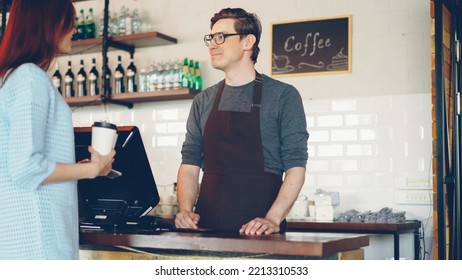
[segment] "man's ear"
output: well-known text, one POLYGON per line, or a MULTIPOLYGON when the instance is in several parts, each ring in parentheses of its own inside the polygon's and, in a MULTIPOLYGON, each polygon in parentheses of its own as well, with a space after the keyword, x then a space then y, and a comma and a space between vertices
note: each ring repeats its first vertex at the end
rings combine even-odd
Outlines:
POLYGON ((244 38, 245 42, 245 50, 252 50, 254 45, 256 41, 256 39, 255 35, 251 34, 249 34, 244 38))

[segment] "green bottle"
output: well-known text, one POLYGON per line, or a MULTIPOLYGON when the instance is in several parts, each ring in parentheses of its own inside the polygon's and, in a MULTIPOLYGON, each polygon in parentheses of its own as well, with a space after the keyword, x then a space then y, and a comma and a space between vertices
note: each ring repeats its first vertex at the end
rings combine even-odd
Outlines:
POLYGON ((194 62, 195 61, 191 60, 189 62, 189 88, 194 89, 196 81, 195 70, 194 66, 194 62))
POLYGON ((184 61, 182 69, 181 87, 184 88, 189 88, 190 86, 190 77, 188 62, 188 58, 185 58, 184 61))
POLYGON ((84 11, 82 8, 80 11, 80 15, 78 19, 77 28, 78 39, 86 39, 86 29, 85 20, 84 11))
POLYGON ((194 89, 198 91, 201 91, 202 89, 202 82, 201 73, 199 67, 199 63, 197 60, 195 63, 195 68, 194 66, 195 72, 195 82, 194 89))
POLYGON ((93 10, 91 7, 89 10, 89 15, 87 15, 85 24, 86 28, 86 38, 88 39, 97 37, 96 36, 96 27, 94 19, 93 10))

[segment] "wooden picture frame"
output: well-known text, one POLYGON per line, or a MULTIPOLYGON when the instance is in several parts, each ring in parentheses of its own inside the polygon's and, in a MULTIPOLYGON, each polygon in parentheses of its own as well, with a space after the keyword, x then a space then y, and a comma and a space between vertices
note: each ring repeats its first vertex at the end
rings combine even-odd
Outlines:
POLYGON ((302 75, 325 74, 348 73, 352 72, 352 44, 351 40, 352 22, 352 15, 303 20, 289 21, 272 23, 271 56, 271 76, 278 77, 302 75))

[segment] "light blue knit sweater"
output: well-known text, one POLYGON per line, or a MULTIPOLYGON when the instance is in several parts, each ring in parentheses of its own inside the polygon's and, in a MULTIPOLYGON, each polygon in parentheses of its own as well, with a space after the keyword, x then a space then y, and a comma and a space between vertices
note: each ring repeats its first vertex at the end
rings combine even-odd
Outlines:
POLYGON ((78 210, 76 181, 51 184, 41 184, 55 169, 56 162, 75 163, 74 140, 72 114, 68 106, 53 85, 47 73, 34 64, 28 63, 20 66, 12 73, 0 89, 0 259, 78 259, 78 210))

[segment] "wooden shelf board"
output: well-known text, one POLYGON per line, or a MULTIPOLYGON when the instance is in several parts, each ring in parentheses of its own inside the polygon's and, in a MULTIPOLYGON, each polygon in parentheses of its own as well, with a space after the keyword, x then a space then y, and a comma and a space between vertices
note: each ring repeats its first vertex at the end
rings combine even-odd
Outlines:
MULTIPOLYGON (((107 38, 113 41, 127 44, 136 48, 150 47, 168 45, 177 43, 177 39, 174 38, 159 32, 148 32, 142 33, 128 35, 114 36, 107 38)), ((71 55, 91 53, 102 52, 102 38, 91 38, 93 39, 77 40, 72 42, 72 50, 71 55)))
MULTIPOLYGON (((187 89, 179 89, 177 90, 160 91, 146 92, 124 93, 124 94, 111 95, 111 99, 121 101, 135 103, 147 102, 160 101, 183 100, 189 99, 193 99, 198 92, 193 90, 187 89)), ((82 97, 73 97, 65 98, 65 101, 72 107, 89 106, 102 104, 100 96, 86 96, 82 97)))

